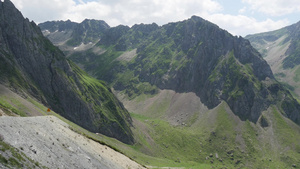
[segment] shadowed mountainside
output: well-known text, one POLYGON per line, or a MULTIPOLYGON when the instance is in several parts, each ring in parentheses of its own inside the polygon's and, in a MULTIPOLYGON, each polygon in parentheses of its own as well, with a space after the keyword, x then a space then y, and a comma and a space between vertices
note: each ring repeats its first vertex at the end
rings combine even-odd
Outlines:
POLYGON ((1 83, 11 87, 20 93, 24 93, 32 95, 41 102, 68 119, 93 132, 98 132, 118 139, 126 143, 132 144, 133 140, 132 133, 130 129, 131 123, 131 119, 129 113, 112 93, 105 83, 92 78, 80 69, 73 63, 65 58, 64 54, 47 39, 42 34, 39 27, 27 19, 24 19, 22 15, 9 0, 0 3, 0 71, 1 83))

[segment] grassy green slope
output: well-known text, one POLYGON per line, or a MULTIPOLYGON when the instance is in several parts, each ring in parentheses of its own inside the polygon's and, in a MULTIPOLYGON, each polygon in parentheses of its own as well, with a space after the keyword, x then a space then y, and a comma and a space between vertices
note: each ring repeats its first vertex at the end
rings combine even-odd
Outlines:
MULTIPOLYGON (((71 63, 71 66, 78 76, 81 83, 85 89, 80 94, 87 103, 92 104, 94 109, 95 109, 95 112, 99 112, 103 113, 106 118, 113 122, 117 123, 121 126, 130 126, 130 124, 124 124, 120 125, 119 123, 127 123, 127 121, 123 119, 130 119, 128 112, 124 109, 120 102, 117 99, 112 93, 110 89, 106 86, 105 82, 97 80, 98 79, 93 78, 83 71, 73 63, 71 63), (101 98, 102 104, 97 104, 98 100, 94 98, 101 98)), ((78 89, 77 92, 81 92, 78 89)), ((125 129, 124 132, 128 132, 125 129)), ((131 133, 126 133, 129 134, 131 133)))
MULTIPOLYGON (((223 103, 213 110, 209 111, 195 122, 191 127, 176 127, 172 126, 160 119, 153 119, 143 115, 132 114, 133 118, 139 121, 143 127, 139 127, 133 132, 140 133, 146 132, 147 135, 139 134, 139 141, 136 145, 139 151, 149 154, 160 159, 165 159, 165 162, 153 161, 152 165, 163 166, 200 168, 204 168, 208 166, 234 168, 268 168, 290 168, 292 164, 299 164, 300 160, 299 143, 297 140, 300 136, 299 134, 300 130, 299 126, 294 126, 292 122, 283 117, 274 107, 268 110, 265 115, 267 119, 272 121, 269 127, 262 128, 259 124, 254 124, 248 121, 242 122, 231 112, 226 104, 223 103)), ((150 163, 147 158, 137 157, 137 161, 145 164, 150 163)))
MULTIPOLYGON (((166 167, 203 168, 213 167, 220 168, 224 167, 231 168, 291 168, 293 164, 300 165, 300 144, 298 140, 300 139, 300 128, 284 116, 274 107, 269 108, 262 116, 268 125, 262 128, 261 119, 257 124, 247 121, 242 121, 231 112, 227 104, 224 102, 217 107, 202 114, 197 114, 194 118, 193 122, 189 125, 172 126, 161 118, 145 114, 139 114, 131 113, 134 126, 132 130, 135 136, 136 143, 130 146, 103 135, 92 133, 84 129, 53 112, 47 113, 56 116, 68 123, 73 130, 86 136, 100 143, 105 144, 126 155, 132 159, 146 166, 166 167)), ((33 107, 40 110, 41 114, 46 114, 46 107, 32 99, 28 98, 33 107)), ((8 107, 18 108, 11 104, 6 108, 15 111, 8 107)), ((23 105, 24 107, 29 105, 23 105)))

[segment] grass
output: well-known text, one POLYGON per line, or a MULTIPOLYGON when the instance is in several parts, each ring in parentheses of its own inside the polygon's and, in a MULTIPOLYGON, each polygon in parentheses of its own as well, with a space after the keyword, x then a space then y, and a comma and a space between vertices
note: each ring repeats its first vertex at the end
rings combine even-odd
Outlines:
POLYGON ((0 163, 6 165, 7 165, 8 161, 7 159, 0 154, 0 163))
POLYGON ((13 106, 12 104, 8 103, 8 101, 2 97, 0 97, 0 108, 5 111, 8 115, 14 115, 11 113, 13 113, 20 116, 25 117, 27 116, 25 112, 24 113, 24 109, 26 109, 26 107, 20 103, 20 102, 15 99, 10 99, 10 101, 16 105, 18 106, 13 106))
POLYGON ((37 101, 29 97, 30 98, 27 98, 28 101, 33 104, 40 113, 44 115, 47 115, 47 109, 49 109, 37 101))
MULTIPOLYGON (((163 167, 205 168, 210 167, 222 168, 226 166, 228 168, 281 168, 292 167, 288 164, 299 164, 297 150, 300 152, 299 146, 294 146, 296 151, 292 150, 281 154, 285 155, 276 156, 280 153, 273 149, 267 140, 281 138, 286 145, 295 145, 300 136, 294 133, 299 133, 286 123, 282 116, 277 111, 271 111, 280 123, 273 129, 281 133, 274 138, 270 138, 263 140, 258 139, 259 135, 266 135, 259 132, 258 126, 250 121, 238 122, 232 119, 232 115, 226 111, 226 104, 222 103, 214 111, 210 111, 204 115, 205 122, 198 119, 189 127, 185 127, 179 126, 175 127, 161 119, 149 117, 150 116, 131 113, 132 117, 145 125, 147 130, 142 130, 149 134, 155 143, 149 144, 149 140, 142 133, 138 137, 138 144, 132 147, 137 151, 151 154, 152 158, 148 156, 138 157, 135 159, 142 164, 151 164, 152 166, 163 167), (223 162, 218 161, 215 157, 216 152, 223 162), (209 120, 214 112, 216 115, 215 120, 209 120), (211 153, 214 157, 209 157, 211 153), (209 156, 208 160, 204 159, 209 156), (147 150, 150 146, 151 150, 147 150), (214 162, 211 164, 211 159, 214 162)), ((137 130, 133 133, 142 132, 141 130, 137 130)), ((269 115, 265 118, 270 118, 269 115)))
POLYGON ((293 79, 295 82, 299 82, 300 80, 300 67, 299 67, 295 70, 293 79))
MULTIPOLYGON (((230 166, 230 164, 220 162, 214 158, 210 158, 208 161, 204 159, 211 154, 218 153, 220 157, 225 156, 226 152, 219 151, 232 142, 228 140, 223 144, 224 140, 218 138, 222 138, 225 136, 229 138, 234 135, 232 128, 235 124, 231 120, 227 121, 226 118, 229 119, 228 115, 223 106, 219 106, 221 107, 217 111, 217 126, 211 125, 214 129, 213 132, 215 135, 210 134, 211 127, 205 128, 210 125, 207 125, 202 122, 196 126, 192 127, 177 126, 177 127, 172 126, 164 120, 157 118, 152 118, 146 115, 135 114, 131 114, 134 119, 140 121, 147 127, 149 134, 154 141, 156 145, 151 145, 151 152, 147 152, 153 156, 160 159, 165 159, 164 162, 160 161, 152 161, 152 165, 159 167, 180 167, 205 168, 211 165, 210 160, 215 160, 213 166, 230 166)), ((144 138, 139 140, 141 142, 137 145, 145 145, 149 146, 144 138)), ((138 162, 143 162, 147 161, 147 159, 143 159, 138 162)), ((142 151, 143 147, 139 147, 137 150, 142 151)), ((197 117, 192 117, 195 119, 197 117)))
MULTIPOLYGON (((136 140, 136 144, 130 146, 122 143, 114 139, 93 133, 86 130, 67 120, 54 112, 49 113, 68 123, 71 129, 85 136, 102 144, 107 145, 117 151, 122 153, 141 164, 147 166, 165 167, 202 168, 208 168, 212 167, 219 168, 225 167, 230 168, 279 168, 285 168, 294 163, 298 165, 300 157, 298 152, 300 152, 299 137, 300 131, 295 130, 293 126, 283 118, 279 111, 273 110, 273 115, 275 119, 274 126, 276 126, 275 133, 280 142, 284 146, 279 148, 280 151, 272 150, 272 146, 268 145, 268 141, 263 143, 258 140, 258 126, 251 122, 247 121, 240 123, 232 118, 233 113, 226 111, 227 105, 223 103, 213 110, 204 113, 203 117, 199 119, 199 113, 196 113, 191 117, 187 126, 173 126, 161 118, 167 110, 171 102, 166 98, 156 102, 143 114, 137 114, 131 113, 131 117, 140 123, 144 127, 136 126, 133 130, 136 140), (276 156, 272 154, 279 154, 282 150, 286 152, 276 156), (241 141, 237 141, 237 139, 240 134, 241 141), (215 158, 218 153, 219 159, 215 158), (285 151, 286 147, 291 148, 285 151), (244 144, 246 148, 242 148, 244 144), (209 157, 211 153, 213 157, 209 157), (227 153, 232 151, 234 153, 227 153)), ((83 76, 83 82, 92 87, 100 82, 88 77, 83 76)), ((48 109, 33 99, 28 99, 41 111, 48 109)), ((150 97, 147 95, 142 95, 135 99, 140 102, 150 97)), ((8 148, 2 147, 3 150, 8 148)))
MULTIPOLYGON (((159 116, 152 116, 152 114, 137 114, 131 113, 131 117, 143 126, 136 126, 133 129, 136 141, 134 145, 127 145, 122 143, 115 139, 92 133, 69 121, 54 112, 48 113, 55 116, 69 124, 72 130, 100 143, 108 146, 119 152, 124 154, 133 160, 145 166, 166 167, 178 167, 198 169, 211 167, 220 168, 224 167, 231 168, 268 168, 285 168, 291 166, 287 164, 299 164, 299 158, 300 146, 298 142, 300 136, 294 133, 300 133, 300 130, 295 130, 291 123, 287 122, 278 111, 274 110, 272 112, 275 119, 273 126, 276 126, 276 138, 278 137, 282 145, 293 148, 278 155, 282 151, 286 148, 284 147, 278 149, 281 151, 273 150, 267 142, 261 143, 257 135, 260 135, 257 126, 251 122, 247 121, 241 123, 233 119, 231 113, 226 111, 227 104, 223 103, 215 109, 207 112, 199 118, 199 114, 196 113, 191 117, 189 126, 173 126, 164 120, 159 116), (236 141, 238 135, 241 135, 242 141, 236 141), (219 159, 214 156, 218 153, 219 159), (214 157, 209 157, 211 153, 214 157), (208 160, 204 159, 208 156, 208 160), (222 158, 222 162, 218 161, 222 158), (242 147, 245 143, 245 148, 242 147), (272 155, 277 154, 278 156, 272 155)), ((169 103, 166 100, 155 104, 161 107, 152 110, 160 110, 162 114, 169 103)), ((46 107, 33 100, 29 100, 38 108, 46 111, 46 107)), ((2 151, 8 151, 10 147, 4 144, 0 146, 2 151)), ((14 163, 14 160, 0 158, 2 163, 9 162, 14 163)), ((13 158, 20 162, 25 157, 16 155, 13 158)), ((270 118, 268 114, 264 118, 270 118)))
POLYGON ((75 82, 73 77, 65 75, 73 86, 72 90, 76 93, 78 97, 79 97, 94 110, 95 116, 96 118, 92 121, 95 126, 99 128, 101 127, 112 131, 101 131, 108 133, 113 133, 113 130, 118 130, 119 134, 124 136, 131 140, 132 137, 131 134, 129 121, 127 119, 129 118, 129 114, 126 109, 123 108, 121 104, 117 99, 112 93, 111 91, 104 82, 91 77, 72 62, 69 62, 72 68, 76 75, 75 75, 78 80, 75 82), (123 133, 119 132, 122 131, 123 133))
POLYGON ((151 117, 159 118, 163 117, 165 113, 168 109, 171 103, 171 100, 168 98, 166 97, 160 100, 157 100, 152 104, 150 108, 148 108, 146 112, 145 111, 146 116, 151 117))
POLYGON ((18 149, 8 144, 3 141, 0 141, 0 163, 5 166, 9 168, 25 168, 23 167, 30 168, 34 168, 37 166, 41 168, 47 168, 43 166, 38 162, 31 159, 18 149), (2 156, 5 154, 6 154, 6 156, 2 156))

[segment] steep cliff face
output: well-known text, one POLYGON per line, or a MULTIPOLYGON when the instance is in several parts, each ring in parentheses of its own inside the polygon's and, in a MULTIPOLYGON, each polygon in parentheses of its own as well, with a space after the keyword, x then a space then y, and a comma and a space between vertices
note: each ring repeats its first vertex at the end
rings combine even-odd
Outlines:
MULTIPOLYGON (((217 26, 198 17, 192 17, 191 19, 177 23, 172 23, 165 25, 149 34, 146 39, 137 48, 137 56, 130 62, 126 64, 119 62, 119 69, 115 66, 107 71, 101 73, 99 77, 111 82, 117 90, 125 90, 129 95, 140 91, 140 85, 136 84, 148 83, 161 89, 170 89, 179 92, 194 92, 200 97, 202 102, 211 109, 220 104, 222 100, 226 101, 235 114, 236 114, 243 120, 250 120, 256 123, 262 111, 266 110, 271 104, 282 103, 288 103, 294 105, 291 111, 284 108, 285 112, 291 119, 299 124, 299 105, 288 92, 277 83, 268 64, 250 44, 248 41, 240 37, 234 37, 217 26), (123 76, 130 77, 125 81, 123 76), (112 77, 116 77, 116 79, 108 79, 112 77)), ((145 92, 151 93, 156 92, 151 88, 145 92)))
POLYGON ((20 91, 25 90, 42 102, 58 113, 72 121, 88 129, 93 132, 98 132, 118 139, 126 143, 133 143, 130 127, 131 123, 131 119, 128 113, 123 106, 114 96, 109 89, 102 83, 90 77, 71 62, 67 61, 63 53, 48 40, 43 35, 38 27, 27 19, 24 19, 22 15, 9 0, 0 3, 0 44, 1 48, 0 52, 1 64, 1 82, 9 85, 20 91))
MULTIPOLYGON (((163 27, 165 34, 156 39, 155 45, 160 46, 164 46, 165 38, 172 43, 152 53, 156 52, 163 57, 165 56, 164 62, 158 62, 158 64, 164 63, 160 72, 151 72, 156 64, 151 65, 149 69, 141 69, 140 76, 142 79, 146 79, 160 88, 172 89, 176 91, 183 92, 189 91, 194 92, 200 97, 202 102, 210 108, 217 106, 222 100, 226 101, 235 114, 239 115, 241 119, 246 120, 257 121, 262 111, 267 109, 269 105, 279 101, 288 99, 293 97, 289 93, 283 97, 279 96, 276 92, 269 90, 269 86, 277 85, 270 68, 255 49, 251 47, 250 43, 246 39, 234 37, 217 26, 197 17, 193 17, 190 19, 181 23, 169 24, 163 27), (172 53, 167 53, 167 50, 181 52, 181 56, 172 57, 172 53), (170 57, 169 62, 166 62, 166 57, 170 57)), ((141 59, 140 63, 151 57, 145 53, 138 55, 136 60, 141 59)), ((299 108, 296 114, 297 118, 293 118, 294 121, 299 121, 299 108)), ((280 92, 286 93, 287 91, 280 89, 280 92)), ((296 101, 292 101, 295 105, 299 106, 296 101)))

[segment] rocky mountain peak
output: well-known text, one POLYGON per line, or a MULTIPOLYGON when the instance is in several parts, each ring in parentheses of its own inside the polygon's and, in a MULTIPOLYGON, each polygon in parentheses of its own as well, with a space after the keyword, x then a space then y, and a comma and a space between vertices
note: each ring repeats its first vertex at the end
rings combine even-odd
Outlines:
MULTIPOLYGON (((94 62, 84 61, 85 67, 97 77, 110 83, 118 90, 125 90, 125 93, 131 96, 141 92, 152 93, 156 92, 151 86, 144 91, 140 89, 141 84, 149 84, 160 89, 166 89, 173 90, 180 93, 191 92, 195 93, 208 108, 212 109, 218 105, 223 101, 227 102, 231 109, 244 120, 249 120, 256 122, 259 118, 262 112, 267 109, 270 105, 287 100, 293 104, 298 104, 289 93, 283 98, 277 93, 285 93, 284 88, 279 87, 280 90, 271 90, 273 85, 277 85, 273 74, 270 67, 260 54, 251 45, 249 41, 241 37, 233 36, 225 30, 221 29, 216 25, 197 16, 192 16, 190 19, 160 26, 154 24, 148 25, 140 24, 132 27, 120 26, 108 29, 104 32, 100 41, 96 46, 101 45, 110 50, 105 53, 98 56, 93 55, 93 58, 98 58, 100 62, 94 62), (125 52, 136 48, 136 56, 128 63, 119 63, 115 60, 118 56, 117 52, 125 52), (128 79, 120 78, 125 74, 131 78, 128 79)), ((296 114, 297 118, 293 118, 294 122, 299 117, 298 113, 291 113, 296 114)), ((77 59, 81 55, 76 55, 77 60, 90 60, 88 59, 77 59)), ((300 111, 296 107, 294 112, 300 111)), ((88 57, 86 54, 82 57, 88 57)))
POLYGON ((101 31, 105 30, 110 28, 110 27, 105 21, 101 20, 90 19, 86 19, 79 24, 81 24, 86 26, 93 27, 93 25, 97 25, 99 27, 95 30, 101 31))
MULTIPOLYGON (((193 92, 197 94, 208 108, 212 109, 221 103, 221 101, 226 101, 234 112, 243 120, 247 119, 256 122, 260 116, 262 111, 266 110, 270 105, 283 98, 279 99, 277 95, 278 91, 273 91, 267 87, 271 84, 276 84, 274 77, 269 65, 255 49, 251 45, 249 41, 241 37, 233 36, 226 31, 221 29, 216 25, 198 17, 194 16, 190 19, 175 23, 170 23, 161 27, 153 32, 142 41, 137 41, 142 43, 138 45, 137 56, 134 61, 127 66, 141 82, 147 82, 161 89, 170 89, 180 93, 185 92, 193 92), (269 101, 268 97, 273 97, 269 101)), ((116 82, 115 88, 121 90, 134 87, 125 82, 124 84, 116 82)), ((114 77, 116 72, 102 72, 103 77, 114 77), (105 73, 109 73, 109 76, 105 76, 105 73)), ((126 34, 120 37, 119 40, 134 35, 134 30, 128 30, 130 35, 126 34)), ((281 87, 279 92, 287 92, 281 87)), ((290 100, 293 104, 297 104, 295 100, 290 100)), ((135 79, 132 83, 137 83, 135 79)), ((289 98, 293 98, 289 94, 289 98)), ((295 113, 299 117, 299 113, 295 113)))
POLYGON ((78 24, 69 20, 65 21, 48 21, 44 23, 39 25, 39 27, 43 30, 45 30, 44 28, 48 28, 46 30, 48 30, 49 32, 53 32, 57 31, 60 32, 64 31, 73 30, 74 28, 74 27, 78 24))
POLYGON ((136 24, 131 27, 131 29, 133 29, 135 31, 139 31, 143 33, 148 33, 148 34, 158 29, 160 27, 155 23, 151 23, 153 24, 136 24))

